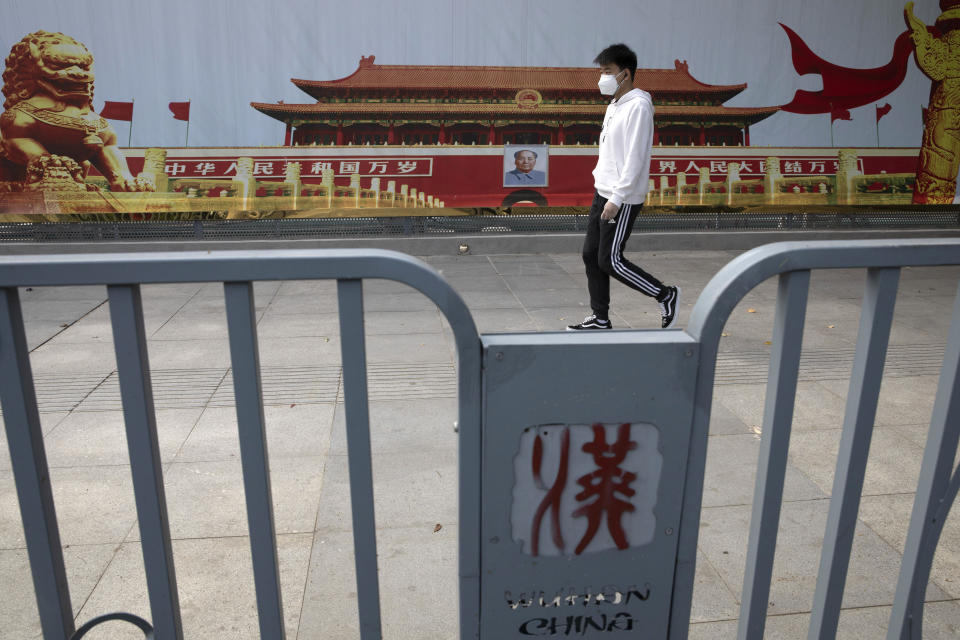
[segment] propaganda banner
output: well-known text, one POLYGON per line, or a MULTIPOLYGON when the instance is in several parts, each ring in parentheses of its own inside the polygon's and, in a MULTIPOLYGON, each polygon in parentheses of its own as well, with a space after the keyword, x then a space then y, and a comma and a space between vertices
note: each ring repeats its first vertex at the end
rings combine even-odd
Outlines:
POLYGON ((6 53, 0 119, 0 217, 93 215, 143 219, 200 214, 225 217, 322 216, 344 209, 382 209, 378 216, 440 208, 451 214, 489 207, 590 205, 604 117, 612 100, 599 91, 598 46, 623 42, 638 55, 630 82, 652 99, 651 154, 645 204, 658 207, 779 205, 950 204, 956 201, 960 144, 949 132, 957 129, 950 33, 960 27, 960 0, 852 1, 827 8, 818 3, 757 0, 701 6, 693 0, 647 2, 605 21, 573 1, 502 3, 501 11, 482 3, 454 3, 439 10, 432 2, 368 3, 359 13, 347 5, 307 5, 281 12, 264 29, 261 4, 238 1, 226 16, 212 6, 175 0, 148 22, 134 18, 122 2, 40 1, 7 7, 0 28, 0 47, 6 53), (183 25, 207 24, 203 35, 183 25), (503 11, 519 18, 504 24, 503 11))

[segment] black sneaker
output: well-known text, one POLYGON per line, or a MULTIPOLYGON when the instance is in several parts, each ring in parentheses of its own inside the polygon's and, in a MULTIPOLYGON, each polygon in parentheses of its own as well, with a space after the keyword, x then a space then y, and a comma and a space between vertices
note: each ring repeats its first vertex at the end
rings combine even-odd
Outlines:
POLYGON ((594 315, 590 315, 584 319, 581 323, 567 326, 567 331, 592 330, 605 330, 612 329, 612 323, 608 320, 600 320, 594 315))
POLYGON ((681 291, 679 287, 673 286, 668 286, 663 299, 658 301, 661 313, 662 325, 663 330, 670 328, 675 324, 678 317, 678 304, 681 291))

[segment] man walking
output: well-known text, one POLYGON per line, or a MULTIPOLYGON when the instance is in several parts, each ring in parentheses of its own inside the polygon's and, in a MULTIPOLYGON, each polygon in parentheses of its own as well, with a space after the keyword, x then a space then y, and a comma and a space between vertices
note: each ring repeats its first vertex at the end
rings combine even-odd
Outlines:
POLYGON ((600 137, 598 163, 593 172, 595 193, 589 216, 582 256, 585 264, 592 314, 578 324, 569 326, 567 330, 589 330, 612 329, 609 314, 611 276, 631 288, 656 299, 660 308, 662 329, 670 328, 676 323, 680 288, 668 286, 624 257, 623 250, 648 192, 649 172, 653 131, 653 105, 649 93, 633 87, 637 61, 635 53, 622 43, 605 48, 593 62, 601 66, 601 75, 598 85, 602 95, 612 95, 612 101, 607 108, 600 137))

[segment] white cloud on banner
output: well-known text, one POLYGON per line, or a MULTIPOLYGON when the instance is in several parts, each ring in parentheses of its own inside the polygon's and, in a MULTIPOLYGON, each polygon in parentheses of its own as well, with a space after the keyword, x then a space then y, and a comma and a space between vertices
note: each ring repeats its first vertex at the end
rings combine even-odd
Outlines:
MULTIPOLYGON (((636 50, 642 67, 672 68, 675 59, 687 60, 692 76, 708 84, 748 84, 747 90, 728 102, 727 106, 766 106, 788 103, 797 89, 819 90, 819 77, 798 77, 792 66, 788 40, 778 21, 792 27, 820 57, 836 64, 856 68, 880 67, 890 60, 895 38, 906 29, 901 0, 730 0, 704 3, 699 0, 601 0, 589 3, 578 0, 361 0, 346 2, 283 0, 269 3, 246 0, 63 0, 3 0, 0 47, 4 55, 26 34, 39 29, 65 32, 88 45, 95 57, 97 108, 106 100, 135 100, 133 146, 173 146, 182 144, 185 124, 172 118, 166 103, 191 99, 190 144, 198 146, 275 145, 283 140, 283 125, 249 107, 251 101, 311 102, 311 98, 289 83, 292 77, 322 80, 344 77, 355 70, 361 55, 374 54, 380 64, 587 66, 602 47, 621 40, 636 50)), ((903 85, 883 100, 894 108, 881 122, 880 141, 885 146, 919 146, 922 132, 921 106, 927 103, 930 83, 911 60, 903 85)), ((830 144, 829 115, 777 114, 751 128, 753 145, 817 146, 830 144)), ((836 146, 872 146, 877 144, 873 103, 850 111, 854 120, 834 123, 836 146)), ((937 0, 917 0, 914 13, 930 25, 940 13, 937 0)), ((126 123, 115 123, 119 136, 125 138, 126 123)))

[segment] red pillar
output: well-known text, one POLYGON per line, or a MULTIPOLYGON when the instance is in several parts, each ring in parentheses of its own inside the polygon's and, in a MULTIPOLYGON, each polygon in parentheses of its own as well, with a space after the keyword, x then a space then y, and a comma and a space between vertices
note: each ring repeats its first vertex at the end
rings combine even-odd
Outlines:
POLYGON ((344 136, 343 127, 342 123, 338 123, 336 134, 336 145, 340 146, 344 145, 344 136))
POLYGON ((705 133, 705 128, 702 124, 699 129, 698 144, 700 146, 705 146, 706 142, 705 133))
POLYGON ((744 129, 745 135, 745 143, 744 141, 745 146, 750 146, 750 136, 749 125, 747 124, 744 129))
POLYGON ((396 144, 396 140, 395 127, 392 121, 389 126, 387 137, 387 143, 391 145, 396 144))
POLYGON ((491 123, 488 134, 489 138, 489 144, 497 144, 496 137, 496 132, 495 127, 493 123, 491 123))
POLYGON ((292 125, 288 122, 286 125, 285 135, 284 142, 284 146, 291 146, 292 125))
POLYGON ((446 144, 445 126, 445 122, 441 121, 439 129, 439 133, 438 142, 440 144, 446 144))
POLYGON ((565 135, 564 126, 562 122, 561 122, 558 129, 557 134, 557 144, 561 145, 565 145, 565 135))
POLYGON ((655 127, 654 126, 653 145, 657 145, 660 144, 660 139, 659 128, 655 127))

